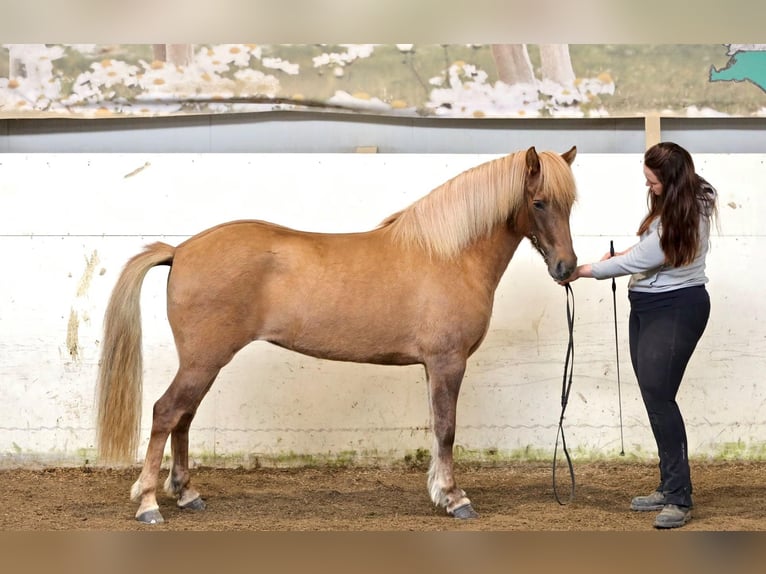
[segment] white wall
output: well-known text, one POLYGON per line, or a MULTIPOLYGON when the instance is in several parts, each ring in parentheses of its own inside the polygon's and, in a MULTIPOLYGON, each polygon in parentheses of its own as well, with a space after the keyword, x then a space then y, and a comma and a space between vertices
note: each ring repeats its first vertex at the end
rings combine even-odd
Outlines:
MULTIPOLYGON (((0 251, 4 263, 0 283, 0 467, 43 463, 76 464, 94 460, 94 394, 103 312, 112 286, 125 260, 155 239, 176 243, 214 224, 233 219, 258 218, 313 231, 355 231, 368 229, 457 173, 497 155, 253 154, 0 154, 0 251)), ((245 349, 223 370, 192 425, 191 447, 195 460, 218 464, 286 461, 292 455, 390 460, 431 444, 423 368, 345 364, 307 358, 260 342, 245 349)), ((764 154, 697 155, 697 169, 720 189, 721 227, 708 260, 712 309, 709 326, 689 367, 678 399, 685 414, 692 455, 762 457, 766 451, 766 387, 760 379, 766 356, 766 331, 758 321, 764 310, 761 295, 766 272, 755 255, 764 251, 764 154)), ((495 311, 486 342, 470 360, 459 404, 457 442, 462 453, 483 456, 492 448, 504 455, 550 455, 556 438, 566 340, 565 291, 550 279, 539 256, 525 242, 516 254, 498 290, 495 311)), ((611 282, 579 281, 574 284, 576 303, 574 384, 565 422, 568 447, 578 456, 617 456, 621 449, 611 282)), ((613 238, 618 250, 628 245, 646 206, 640 154, 579 154, 574 167, 581 194, 572 216, 575 247, 582 262, 600 257, 613 238)), ((144 410, 140 458, 144 454, 152 404, 170 381, 178 363, 164 312, 167 267, 150 271, 142 292, 145 356, 144 410)), ((649 458, 655 451, 628 357, 626 278, 618 279, 617 306, 625 454, 649 458)))

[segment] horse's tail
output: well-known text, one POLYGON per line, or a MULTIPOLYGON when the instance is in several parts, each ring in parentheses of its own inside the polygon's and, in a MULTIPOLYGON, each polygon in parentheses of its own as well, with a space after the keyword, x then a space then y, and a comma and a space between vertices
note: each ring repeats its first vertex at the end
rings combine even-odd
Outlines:
POLYGON ((156 265, 172 265, 175 248, 165 243, 156 242, 128 261, 118 279, 106 308, 97 391, 97 441, 99 462, 134 463, 139 436, 142 400, 142 340, 140 298, 141 287, 147 272, 156 265))

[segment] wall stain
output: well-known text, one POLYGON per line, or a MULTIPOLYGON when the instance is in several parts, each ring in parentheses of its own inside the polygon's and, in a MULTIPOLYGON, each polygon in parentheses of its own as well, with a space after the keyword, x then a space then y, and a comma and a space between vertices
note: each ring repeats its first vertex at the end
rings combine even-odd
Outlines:
MULTIPOLYGON (((77 309, 83 305, 78 304, 87 294, 91 284, 93 277, 100 262, 97 250, 93 250, 90 256, 85 259, 86 263, 85 268, 79 281, 77 286, 75 302, 70 309, 70 313, 67 326, 66 343, 67 350, 73 361, 80 363, 79 329, 81 321, 88 323, 90 322, 90 317, 87 310, 80 314, 77 309)), ((102 268, 99 274, 103 275, 104 271, 102 268)))
POLYGON ((79 360, 79 341, 78 337, 79 325, 79 319, 78 314, 73 307, 70 311, 70 315, 67 328, 66 344, 70 355, 75 361, 79 360))
POLYGON ((86 259, 86 267, 78 285, 76 296, 81 297, 85 295, 89 288, 95 271, 96 266, 100 263, 97 252, 95 249, 90 257, 86 259))
POLYGON ((125 179, 132 177, 136 175, 151 165, 148 161, 143 164, 144 165, 137 168, 124 176, 124 180, 125 179))

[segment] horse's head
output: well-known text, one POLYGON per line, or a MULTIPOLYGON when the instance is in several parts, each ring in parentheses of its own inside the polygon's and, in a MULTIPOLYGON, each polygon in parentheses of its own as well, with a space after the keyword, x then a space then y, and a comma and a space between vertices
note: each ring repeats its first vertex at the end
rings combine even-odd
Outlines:
POLYGON ((526 151, 525 199, 526 223, 525 235, 542 255, 548 267, 549 274, 557 281, 565 279, 572 273, 577 265, 577 257, 573 249, 569 221, 571 208, 576 196, 576 188, 573 174, 570 167, 576 155, 576 146, 561 155, 551 152, 538 153, 533 146, 526 151))

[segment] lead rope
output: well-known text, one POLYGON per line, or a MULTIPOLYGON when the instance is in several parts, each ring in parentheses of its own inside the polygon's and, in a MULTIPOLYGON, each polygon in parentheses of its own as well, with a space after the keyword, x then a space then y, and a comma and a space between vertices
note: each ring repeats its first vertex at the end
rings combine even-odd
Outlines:
POLYGON ((562 444, 562 450, 566 459, 569 471, 571 482, 571 487, 569 499, 570 503, 574 498, 575 490, 575 479, 573 467, 569 453, 567 449, 563 426, 564 417, 572 382, 572 377, 574 361, 574 342, 573 338, 574 316, 574 296, 570 284, 565 284, 567 300, 567 309, 566 307, 569 337, 565 360, 563 377, 562 381, 561 410, 556 441, 554 448, 553 463, 552 467, 553 475, 552 479, 554 496, 556 500, 560 505, 565 505, 559 496, 556 481, 556 461, 557 459, 559 436, 562 444))

